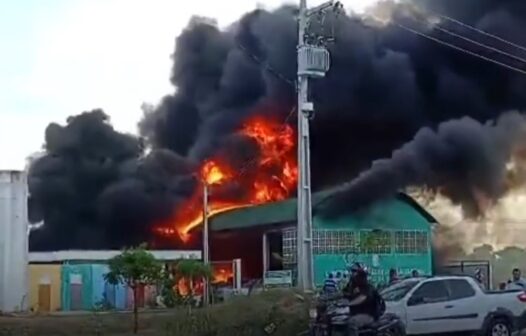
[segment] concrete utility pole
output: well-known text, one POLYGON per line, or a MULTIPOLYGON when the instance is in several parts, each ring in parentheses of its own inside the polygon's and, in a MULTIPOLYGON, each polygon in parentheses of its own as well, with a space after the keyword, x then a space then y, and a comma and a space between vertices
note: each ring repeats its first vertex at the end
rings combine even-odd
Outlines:
POLYGON ((314 14, 320 14, 330 8, 336 8, 332 0, 308 11, 306 0, 300 0, 297 55, 298 59, 297 87, 298 93, 298 162, 297 219, 297 286, 304 291, 314 290, 313 250, 312 241, 312 213, 311 190, 310 161, 309 119, 314 113, 313 103, 308 101, 308 78, 322 78, 329 69, 329 54, 326 48, 310 44, 309 41, 305 41, 310 16, 314 14))
MULTIPOLYGON (((209 250, 209 239, 208 210, 208 185, 206 181, 203 181, 203 261, 206 266, 210 263, 209 250)), ((203 302, 206 307, 209 303, 210 292, 209 294, 209 279, 205 279, 204 288, 203 302)))

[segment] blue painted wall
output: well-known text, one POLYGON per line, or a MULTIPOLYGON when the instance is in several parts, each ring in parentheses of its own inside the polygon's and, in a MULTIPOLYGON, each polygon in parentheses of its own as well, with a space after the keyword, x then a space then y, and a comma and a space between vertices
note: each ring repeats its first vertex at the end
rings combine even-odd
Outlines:
POLYGON ((62 265, 61 305, 63 310, 67 311, 72 310, 72 305, 71 278, 73 274, 82 277, 81 304, 81 310, 92 310, 105 299, 116 309, 126 309, 126 288, 121 285, 114 286, 106 283, 103 276, 108 272, 108 265, 95 263, 93 264, 66 264, 62 265))

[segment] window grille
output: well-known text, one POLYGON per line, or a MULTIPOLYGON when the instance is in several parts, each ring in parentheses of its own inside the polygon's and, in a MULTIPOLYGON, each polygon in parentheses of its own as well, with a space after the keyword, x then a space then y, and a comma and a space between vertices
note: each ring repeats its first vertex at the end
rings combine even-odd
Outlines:
POLYGON ((297 233, 296 229, 284 229, 282 238, 283 242, 282 248, 283 252, 283 262, 284 266, 287 265, 296 264, 297 246, 296 241, 297 237, 297 233))
POLYGON ((360 231, 360 249, 361 253, 368 254, 387 254, 391 253, 391 233, 388 231, 360 231))
POLYGON ((418 253, 426 253, 428 250, 428 236, 426 232, 422 231, 399 231, 395 233, 395 249, 397 253, 413 254, 418 253))
POLYGON ((350 231, 336 230, 327 230, 322 229, 318 230, 313 230, 313 254, 338 254, 353 253, 356 248, 356 244, 355 233, 350 231))
MULTIPOLYGON (((357 241, 355 232, 339 230, 315 229, 313 232, 313 254, 345 254, 357 252, 357 241)), ((284 264, 296 264, 296 259, 297 248, 296 241, 296 229, 285 229, 283 232, 283 259, 284 264)))

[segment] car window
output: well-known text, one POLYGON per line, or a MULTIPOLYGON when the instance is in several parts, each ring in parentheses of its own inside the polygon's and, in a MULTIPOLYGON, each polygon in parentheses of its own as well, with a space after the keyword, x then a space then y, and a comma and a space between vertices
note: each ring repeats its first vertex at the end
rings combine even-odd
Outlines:
POLYGON ((450 300, 455 300, 472 297, 476 295, 476 292, 468 281, 464 279, 451 279, 446 281, 446 283, 449 288, 450 296, 449 294, 450 300))
POLYGON ((424 283, 413 293, 409 301, 409 305, 414 305, 440 302, 448 300, 449 294, 446 286, 444 281, 441 280, 437 281, 432 281, 424 283))
POLYGON ((398 301, 402 299, 406 294, 420 282, 419 280, 406 280, 388 287, 380 293, 382 297, 385 301, 398 301))

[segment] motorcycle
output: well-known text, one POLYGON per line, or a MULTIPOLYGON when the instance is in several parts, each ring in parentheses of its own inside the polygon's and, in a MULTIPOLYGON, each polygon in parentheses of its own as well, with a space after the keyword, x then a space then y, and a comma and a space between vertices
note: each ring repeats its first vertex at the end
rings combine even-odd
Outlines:
POLYGON ((309 328, 311 336, 332 336, 339 335, 346 336, 350 335, 359 336, 405 336, 405 329, 401 320, 396 315, 390 314, 385 314, 376 321, 359 329, 351 330, 349 321, 351 314, 349 301, 341 298, 336 299, 332 298, 323 297, 318 300, 316 307, 309 310, 310 320, 310 326, 309 328))

